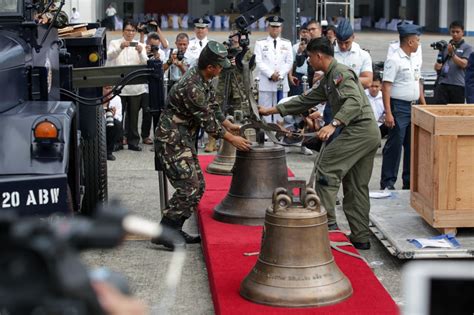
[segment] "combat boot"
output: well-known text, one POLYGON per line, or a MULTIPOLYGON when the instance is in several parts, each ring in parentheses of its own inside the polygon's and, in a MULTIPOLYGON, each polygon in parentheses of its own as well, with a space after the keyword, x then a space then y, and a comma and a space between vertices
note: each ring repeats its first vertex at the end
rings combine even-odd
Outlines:
POLYGON ((200 235, 191 235, 187 233, 182 230, 182 225, 183 227, 185 220, 188 218, 181 218, 179 222, 180 226, 179 232, 182 236, 184 239, 186 244, 196 244, 201 242, 201 238, 200 235))
POLYGON ((209 140, 204 150, 206 152, 212 152, 217 150, 216 145, 216 138, 212 137, 214 136, 209 135, 209 140))
POLYGON ((166 217, 163 217, 160 224, 163 230, 161 234, 157 237, 151 239, 151 243, 158 245, 162 245, 165 247, 173 250, 178 247, 185 248, 186 242, 182 234, 181 233, 181 229, 182 225, 181 221, 177 222, 170 219, 166 217))

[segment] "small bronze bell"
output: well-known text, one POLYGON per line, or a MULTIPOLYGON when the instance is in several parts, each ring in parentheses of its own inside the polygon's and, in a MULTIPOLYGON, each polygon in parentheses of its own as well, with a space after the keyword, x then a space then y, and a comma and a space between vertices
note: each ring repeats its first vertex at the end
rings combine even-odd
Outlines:
MULTIPOLYGON (((228 142, 222 140, 218 151, 216 156, 212 162, 206 167, 206 171, 211 174, 222 175, 232 175, 232 169, 235 162, 236 150, 234 146, 228 142)), ((237 110, 234 112, 235 120, 231 115, 226 118, 237 125, 242 125, 243 116, 242 111, 237 110)))
POLYGON ((286 188, 277 188, 273 195, 273 206, 267 208, 260 254, 256 264, 241 284, 240 293, 246 299, 261 304, 286 307, 304 307, 330 305, 338 303, 350 297, 353 291, 350 282, 337 266, 331 251, 327 226, 327 214, 314 190, 306 187, 305 181, 291 181, 286 188), (293 194, 295 188, 299 191, 299 196, 293 194))

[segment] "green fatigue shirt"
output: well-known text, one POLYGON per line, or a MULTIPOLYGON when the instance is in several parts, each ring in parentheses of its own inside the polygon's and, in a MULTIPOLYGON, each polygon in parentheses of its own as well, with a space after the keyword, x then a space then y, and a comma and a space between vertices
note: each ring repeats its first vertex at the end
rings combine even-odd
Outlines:
POLYGON ((171 144, 179 145, 181 143, 191 148, 195 154, 195 144, 196 134, 199 128, 203 128, 206 132, 218 138, 223 138, 225 131, 221 124, 225 119, 218 105, 215 101, 215 92, 210 81, 207 81, 201 74, 197 67, 193 67, 173 86, 168 96, 168 104, 160 118, 160 122, 155 134, 156 140, 171 144))
POLYGON ((298 114, 305 112, 317 104, 324 101, 329 101, 333 114, 333 118, 338 120, 346 126, 364 120, 375 120, 372 108, 362 86, 359 81, 357 75, 348 67, 339 63, 334 58, 327 72, 317 88, 310 89, 305 93, 286 102, 276 106, 281 115, 298 114))

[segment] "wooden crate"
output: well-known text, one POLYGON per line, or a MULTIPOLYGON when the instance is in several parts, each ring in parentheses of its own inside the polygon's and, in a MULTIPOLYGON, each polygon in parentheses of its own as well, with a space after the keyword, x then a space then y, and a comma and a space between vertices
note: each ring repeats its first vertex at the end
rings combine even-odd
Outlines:
POLYGON ((440 105, 438 106, 413 106, 412 113, 411 158, 411 206, 432 226, 438 229, 443 233, 456 233, 456 227, 474 227, 474 105, 440 105))

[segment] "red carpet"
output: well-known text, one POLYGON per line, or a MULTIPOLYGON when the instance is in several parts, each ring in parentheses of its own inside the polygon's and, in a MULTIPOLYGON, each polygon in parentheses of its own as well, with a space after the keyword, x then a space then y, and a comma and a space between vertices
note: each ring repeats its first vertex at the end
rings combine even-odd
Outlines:
MULTIPOLYGON (((221 223, 212 218, 213 208, 226 196, 231 180, 230 176, 211 175, 204 171, 204 175, 206 179, 206 190, 198 210, 200 228, 203 241, 202 245, 208 270, 210 286, 216 314, 357 314, 399 314, 398 307, 367 265, 361 260, 332 250, 338 266, 351 282, 354 292, 351 298, 338 304, 316 308, 282 308, 266 306, 250 302, 242 298, 239 294, 240 283, 255 264, 257 256, 243 256, 244 253, 259 251, 262 228, 221 223)), ((203 170, 213 160, 214 156, 200 156, 201 165, 203 170)), ((341 233, 331 233, 331 241, 347 241, 346 237, 341 233)), ((357 251, 350 246, 343 249, 355 252, 357 251)))

